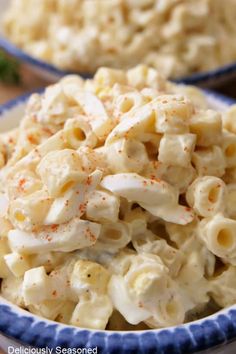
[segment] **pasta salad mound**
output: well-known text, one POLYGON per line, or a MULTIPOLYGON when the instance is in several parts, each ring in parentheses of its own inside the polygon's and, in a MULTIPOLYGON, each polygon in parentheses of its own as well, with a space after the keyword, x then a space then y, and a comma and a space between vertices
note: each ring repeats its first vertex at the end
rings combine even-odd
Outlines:
POLYGON ((235 22, 236 14, 236 0, 229 0, 225 2, 221 0, 91 0, 12 0, 4 19, 4 26, 5 34, 18 46, 35 57, 44 61, 49 62, 62 69, 83 73, 93 73, 101 66, 128 69, 140 63, 144 63, 161 71, 167 77, 177 78, 186 76, 196 72, 208 71, 236 61, 236 26, 235 22))
POLYGON ((155 69, 142 65, 126 71, 101 67, 92 79, 84 80, 78 76, 67 76, 57 83, 46 88, 44 95, 32 94, 26 106, 25 113, 17 128, 0 134, 0 206, 0 260, 1 296, 36 315, 60 322, 86 328, 123 330, 157 328, 176 325, 195 319, 236 303, 236 123, 236 106, 232 107, 223 114, 210 108, 205 96, 196 88, 176 85, 164 80, 155 69))

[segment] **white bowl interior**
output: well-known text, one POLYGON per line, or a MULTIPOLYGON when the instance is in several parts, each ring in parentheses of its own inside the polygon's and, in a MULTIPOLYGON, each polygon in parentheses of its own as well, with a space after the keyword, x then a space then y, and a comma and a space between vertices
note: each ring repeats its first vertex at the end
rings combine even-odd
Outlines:
POLYGON ((19 124, 19 123, 23 116, 26 104, 25 102, 20 102, 22 103, 19 103, 15 106, 10 109, 4 110, 1 116, 0 114, 0 131, 3 132, 16 128, 19 124))
POLYGON ((220 112, 224 112, 225 111, 229 108, 230 104, 231 103, 228 103, 224 100, 219 98, 219 96, 212 93, 207 93, 206 95, 208 103, 209 103, 209 108, 215 109, 216 110, 220 112))

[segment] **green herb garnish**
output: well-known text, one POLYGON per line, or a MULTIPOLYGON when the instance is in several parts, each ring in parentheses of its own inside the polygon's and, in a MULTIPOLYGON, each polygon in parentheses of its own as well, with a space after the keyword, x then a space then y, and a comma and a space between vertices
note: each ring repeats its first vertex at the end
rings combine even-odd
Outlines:
POLYGON ((21 80, 20 81, 19 63, 15 60, 11 58, 1 50, 0 51, 0 82, 1 82, 9 84, 19 84, 21 80))

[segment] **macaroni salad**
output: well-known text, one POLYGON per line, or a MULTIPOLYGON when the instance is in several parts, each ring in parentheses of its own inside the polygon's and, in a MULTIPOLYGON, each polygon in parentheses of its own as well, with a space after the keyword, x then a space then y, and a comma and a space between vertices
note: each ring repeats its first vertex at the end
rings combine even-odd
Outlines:
POLYGON ((54 64, 59 68, 84 73, 93 73, 101 66, 127 69, 140 63, 144 63, 159 70, 167 77, 182 77, 195 72, 207 71, 236 61, 236 44, 235 40, 236 32, 236 0, 229 0, 225 2, 221 0, 40 0, 13 0, 10 5, 5 17, 4 26, 6 35, 17 45, 35 57, 54 64))
POLYGON ((236 106, 223 115, 209 108, 206 99, 198 89, 175 85, 164 80, 154 69, 141 65, 127 71, 100 68, 92 80, 84 80, 78 76, 67 76, 58 83, 48 87, 43 95, 33 94, 27 104, 25 114, 17 129, 0 134, 0 207, 0 262, 1 296, 29 311, 45 318, 82 327, 100 329, 131 329, 158 328, 175 325, 200 317, 236 302, 236 106))

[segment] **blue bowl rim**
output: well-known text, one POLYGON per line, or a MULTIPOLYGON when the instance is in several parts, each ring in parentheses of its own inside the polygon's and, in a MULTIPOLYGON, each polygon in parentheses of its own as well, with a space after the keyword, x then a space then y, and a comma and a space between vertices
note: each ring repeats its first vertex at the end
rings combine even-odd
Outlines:
MULTIPOLYGON (((232 341, 236 338, 236 305, 220 311, 215 314, 199 320, 181 325, 163 329, 157 329, 142 331, 130 331, 126 332, 118 331, 112 331, 90 330, 57 323, 46 319, 41 318, 22 309, 0 297, 0 331, 3 335, 21 343, 27 345, 43 348, 49 347, 54 349, 58 346, 65 348, 89 348, 98 347, 99 353, 106 354, 120 354, 137 353, 166 354, 173 353, 175 354, 194 353, 219 346, 232 341)), ((29 93, 8 102, 0 107, 0 118, 6 113, 18 106, 26 102, 31 93, 29 93)), ((234 104, 236 101, 224 96, 208 90, 204 90, 207 96, 211 96, 228 105, 234 104)), ((39 93, 44 91, 40 88, 39 93)))
MULTIPOLYGON (((23 61, 28 64, 31 65, 35 66, 39 68, 47 71, 51 74, 60 77, 67 75, 74 74, 75 72, 67 70, 63 70, 58 68, 54 65, 46 62, 46 61, 41 60, 34 57, 22 50, 18 47, 2 36, 0 34, 0 48, 4 49, 6 52, 13 56, 21 61, 23 61)), ((85 73, 76 73, 77 74, 82 76, 86 78, 92 76, 91 74, 85 73)))
POLYGON ((7 102, 0 105, 0 120, 2 116, 2 115, 7 112, 21 104, 25 103, 29 98, 31 95, 36 93, 41 94, 44 92, 45 88, 38 88, 38 89, 31 91, 28 92, 15 98, 8 101, 7 102))
MULTIPOLYGON (((86 78, 93 76, 91 73, 81 72, 76 73, 72 71, 60 69, 54 65, 42 60, 36 58, 27 53, 15 45, 7 39, 0 34, 0 48, 2 48, 11 55, 28 64, 39 68, 45 70, 52 75, 60 77, 71 74, 76 74, 86 78)), ((234 62, 215 69, 198 73, 195 73, 191 75, 172 80, 177 83, 194 84, 204 84, 213 80, 219 79, 236 72, 236 62, 234 62)))

